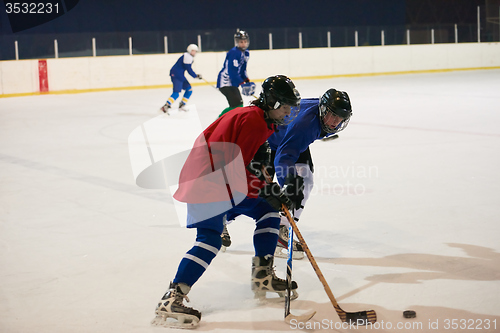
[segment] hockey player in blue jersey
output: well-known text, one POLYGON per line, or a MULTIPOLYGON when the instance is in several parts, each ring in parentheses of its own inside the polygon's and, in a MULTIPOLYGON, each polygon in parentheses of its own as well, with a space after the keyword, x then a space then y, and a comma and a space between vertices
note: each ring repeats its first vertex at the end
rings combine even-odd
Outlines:
POLYGON ((169 114, 168 110, 172 107, 172 105, 179 96, 181 91, 185 90, 181 101, 179 104, 179 110, 187 111, 186 105, 192 93, 192 87, 184 75, 186 71, 194 78, 202 79, 201 75, 194 72, 192 68, 192 64, 195 56, 198 51, 198 46, 195 44, 191 44, 187 47, 187 51, 179 58, 170 71, 170 75, 173 85, 173 92, 168 99, 163 107, 159 111, 168 114, 169 114))
MULTIPOLYGON (((287 179, 295 177, 302 179, 304 184, 303 198, 299 198, 302 207, 293 211, 295 222, 299 219, 313 186, 313 177, 314 167, 309 147, 314 141, 330 137, 341 131, 348 125, 352 112, 350 100, 347 93, 333 89, 329 89, 320 98, 302 99, 300 104, 301 112, 291 124, 278 126, 277 131, 268 138, 270 148, 271 160, 275 166, 268 169, 268 173, 272 176, 276 173, 277 181, 282 187, 287 179)), ((288 221, 282 216, 278 242, 274 257, 286 258, 288 245, 288 221)), ((293 259, 301 259, 305 256, 301 243, 294 241, 293 259)), ((226 225, 221 236, 223 245, 227 247, 232 243, 226 225)), ((227 218, 229 222, 237 216, 228 214, 227 218)))
POLYGON ((235 45, 232 49, 227 52, 223 67, 219 73, 217 81, 217 87, 226 98, 230 106, 223 111, 222 114, 237 107, 243 107, 243 100, 240 92, 238 88, 241 84, 243 94, 250 97, 255 91, 255 83, 251 82, 250 81, 247 74, 247 63, 249 59, 249 53, 248 49, 250 41, 248 33, 246 31, 240 30, 234 35, 235 45))
MULTIPOLYGON (((274 167, 278 183, 282 186, 287 178, 294 174, 304 179, 304 198, 299 209, 294 210, 293 214, 295 221, 298 221, 314 184, 313 179, 314 167, 309 147, 314 141, 330 137, 341 131, 348 125, 352 112, 350 100, 348 93, 334 89, 328 89, 321 98, 301 99, 301 112, 294 122, 287 126, 281 126, 268 140, 271 150, 271 157, 274 161, 274 167)), ((280 229, 280 235, 274 256, 286 258, 288 245, 288 221, 283 217, 280 229)), ((294 241, 294 249, 293 253, 294 259, 302 259, 304 255, 303 249, 300 243, 294 241)))

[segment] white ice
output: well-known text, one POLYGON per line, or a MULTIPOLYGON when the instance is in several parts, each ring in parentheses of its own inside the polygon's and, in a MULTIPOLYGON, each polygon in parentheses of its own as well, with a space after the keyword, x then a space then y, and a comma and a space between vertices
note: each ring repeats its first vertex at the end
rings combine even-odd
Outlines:
MULTIPOLYGON (((500 69, 438 73, 294 81, 303 97, 317 97, 331 87, 347 91, 352 99, 353 118, 338 140, 314 143, 311 148, 316 169, 315 188, 298 225, 339 303, 346 311, 376 310, 380 321, 374 332, 445 332, 447 326, 483 328, 482 332, 500 332, 500 69), (405 309, 417 310, 417 318, 409 320, 401 316, 405 309)), ((141 189, 134 182, 128 150, 128 137, 135 128, 157 116, 156 112, 171 92, 170 88, 4 98, 0 98, 0 332, 107 332, 165 332, 169 329, 150 327, 156 304, 175 274, 180 259, 194 243, 195 231, 181 228, 168 191, 141 189)), ((253 221, 242 217, 228 227, 234 244, 224 253, 220 253, 189 294, 191 305, 203 312, 199 332, 286 332, 304 331, 283 322, 283 304, 256 304, 250 289, 253 221)), ((353 329, 339 327, 340 322, 309 262, 294 261, 293 275, 299 286, 299 298, 292 303, 292 313, 300 314, 312 309, 319 311, 309 325, 310 331, 348 332, 353 329)), ((190 104, 196 106, 204 128, 226 107, 226 98, 211 86, 195 86, 190 104)), ((284 278, 285 261, 277 258, 277 274, 284 278)))

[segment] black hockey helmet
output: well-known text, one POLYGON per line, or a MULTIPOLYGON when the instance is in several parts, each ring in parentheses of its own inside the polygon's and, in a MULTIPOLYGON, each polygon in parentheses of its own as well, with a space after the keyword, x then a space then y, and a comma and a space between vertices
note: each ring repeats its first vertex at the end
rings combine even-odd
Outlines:
POLYGON ((247 47, 243 49, 239 48, 243 51, 247 49, 250 43, 250 39, 248 34, 246 31, 238 29, 234 36, 235 46, 239 47, 239 41, 242 40, 247 40, 248 42, 247 47))
POLYGON ((352 114, 352 110, 350 100, 348 95, 346 92, 337 90, 332 88, 325 92, 321 97, 319 101, 319 114, 323 130, 328 133, 335 133, 339 132, 344 129, 347 125, 349 121, 352 114), (329 112, 336 116, 341 118, 342 122, 334 128, 329 127, 331 126, 326 125, 324 121, 325 117, 329 112))
POLYGON ((284 125, 290 123, 297 115, 300 109, 300 104, 301 98, 299 93, 291 79, 283 75, 277 75, 267 78, 262 85, 262 90, 258 101, 265 111, 276 109, 283 105, 291 105, 291 111, 290 115, 286 116, 284 120, 274 122, 280 125, 284 125))

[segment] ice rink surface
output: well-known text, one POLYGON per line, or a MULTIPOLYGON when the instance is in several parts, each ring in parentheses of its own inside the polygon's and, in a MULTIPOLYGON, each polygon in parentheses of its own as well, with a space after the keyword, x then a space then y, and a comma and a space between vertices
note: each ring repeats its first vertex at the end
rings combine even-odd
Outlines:
MULTIPOLYGON (((316 141, 311 147, 315 168, 315 188, 298 225, 340 305, 347 311, 376 310, 380 322, 366 332, 474 332, 500 332, 500 69, 405 75, 360 77, 294 81, 302 97, 317 97, 331 87, 349 92, 353 107, 353 118, 339 139, 328 142, 316 141), (417 311, 416 319, 403 319, 402 312, 408 308, 417 311)), ((149 326, 156 304, 174 277, 180 259, 194 242, 195 231, 180 228, 169 191, 142 189, 135 184, 128 149, 128 137, 135 128, 157 116, 157 110, 171 93, 170 88, 4 98, 0 98, 0 332, 95 333, 126 333, 178 331, 149 326)), ((307 328, 287 325, 283 320, 283 304, 257 304, 250 289, 253 221, 242 216, 228 227, 234 244, 224 253, 220 253, 189 294, 191 305, 203 314, 198 332, 350 332, 356 329, 342 326, 308 260, 294 261, 293 275, 299 286, 299 298, 292 303, 292 313, 299 314, 312 309, 318 312, 307 328)), ((204 128, 226 107, 225 97, 209 85, 195 86, 189 105, 195 105, 204 128)), ((285 259, 276 259, 278 276, 285 277, 285 259)))

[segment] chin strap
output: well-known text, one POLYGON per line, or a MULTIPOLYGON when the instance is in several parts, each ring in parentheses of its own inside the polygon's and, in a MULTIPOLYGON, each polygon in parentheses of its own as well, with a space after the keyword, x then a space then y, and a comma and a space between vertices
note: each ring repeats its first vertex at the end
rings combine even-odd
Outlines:
POLYGON ((268 113, 269 112, 264 110, 264 119, 267 124, 268 128, 268 129, 273 130, 276 132, 278 132, 278 127, 274 120, 269 117, 268 113))

